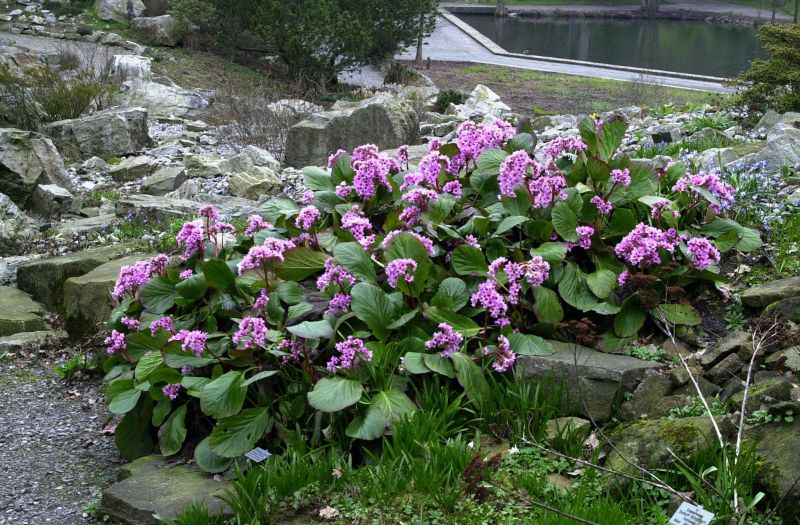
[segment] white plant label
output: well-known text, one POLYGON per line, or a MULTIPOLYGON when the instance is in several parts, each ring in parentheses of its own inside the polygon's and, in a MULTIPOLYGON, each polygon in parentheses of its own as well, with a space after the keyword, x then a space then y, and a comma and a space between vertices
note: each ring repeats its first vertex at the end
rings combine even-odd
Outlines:
POLYGON ((244 454, 247 458, 257 463, 259 463, 265 460, 272 455, 267 450, 257 447, 244 454))
POLYGON ((693 505, 687 502, 683 502, 668 522, 669 525, 709 525, 715 516, 714 514, 705 510, 699 506, 693 505))

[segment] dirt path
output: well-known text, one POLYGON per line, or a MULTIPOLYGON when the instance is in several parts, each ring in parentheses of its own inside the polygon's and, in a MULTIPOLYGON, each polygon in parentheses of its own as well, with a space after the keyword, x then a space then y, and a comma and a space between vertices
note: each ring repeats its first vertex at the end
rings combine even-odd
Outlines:
POLYGON ((96 378, 67 385, 56 376, 49 361, 34 358, 8 357, 0 361, 0 525, 78 525, 95 523, 90 515, 102 489, 116 478, 117 470, 122 463, 111 437, 100 432, 107 415, 99 389, 100 380, 96 378))

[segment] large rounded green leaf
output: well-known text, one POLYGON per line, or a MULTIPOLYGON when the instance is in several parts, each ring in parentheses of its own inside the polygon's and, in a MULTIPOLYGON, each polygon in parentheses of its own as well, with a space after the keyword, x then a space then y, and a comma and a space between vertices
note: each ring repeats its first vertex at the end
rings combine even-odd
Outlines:
POLYGON ((488 266, 482 251, 475 247, 467 245, 460 245, 452 253, 451 263, 454 271, 460 275, 471 275, 486 276, 488 271, 488 266))
POLYGON ((275 269, 278 276, 283 279, 289 281, 301 281, 314 274, 324 269, 324 265, 329 256, 325 252, 313 251, 305 247, 298 247, 287 251, 284 255, 284 261, 276 265, 275 269))
POLYGON ((388 389, 376 393, 372 398, 365 417, 356 419, 347 427, 347 435, 354 438, 367 440, 379 438, 392 422, 405 416, 414 411, 416 407, 406 394, 396 389, 388 389))
POLYGON ((565 241, 576 242, 578 238, 576 230, 578 226, 578 220, 576 215, 566 202, 560 201, 553 207, 551 216, 553 226, 555 230, 565 241))
POLYGON ((225 458, 214 453, 210 447, 210 436, 207 436, 195 447, 194 454, 195 463, 205 472, 213 474, 223 472, 229 468, 232 462, 231 458, 225 458))
POLYGON ((201 410, 207 415, 219 419, 235 415, 241 411, 246 395, 247 388, 243 385, 244 377, 241 371, 229 371, 204 386, 201 398, 201 410))
POLYGON ((375 263, 361 245, 355 242, 340 243, 335 247, 333 252, 335 261, 355 276, 365 281, 374 283, 376 279, 375 263))
POLYGON ((324 378, 317 382, 312 391, 308 393, 308 399, 310 406, 323 412, 336 412, 348 407, 358 402, 362 396, 363 388, 360 382, 342 377, 336 376, 334 377, 324 378))
POLYGON ((198 300, 204 296, 208 288, 208 284, 203 274, 195 274, 175 285, 176 291, 183 297, 191 301, 198 300))
POLYGON ((512 333, 507 336, 511 348, 517 355, 540 356, 551 355, 555 351, 550 343, 539 336, 518 333, 512 333))
POLYGON ((614 317, 614 330, 619 337, 627 337, 636 335, 646 321, 646 313, 641 307, 638 301, 630 298, 623 303, 621 311, 614 317))
POLYGON ((485 398, 488 393, 489 387, 484 375, 483 370, 473 361, 471 357, 460 352, 452 353, 450 357, 456 370, 456 376, 459 383, 463 387, 468 398, 474 402, 480 403, 485 398))
POLYGON ((533 289, 534 299, 535 297, 534 308, 534 312, 538 321, 546 323, 555 324, 560 323, 564 318, 564 312, 557 294, 552 289, 541 286, 533 289))
POLYGON ((702 319, 698 311, 690 305, 678 304, 663 304, 658 306, 652 311, 652 315, 657 319, 661 321, 666 321, 673 324, 694 326, 702 323, 702 319))
POLYGON ((235 285, 235 275, 227 263, 220 259, 213 259, 203 263, 202 267, 204 275, 208 285, 219 290, 225 291, 232 289, 235 285))
POLYGON ((431 305, 450 310, 456 312, 465 306, 469 299, 469 295, 466 284, 462 279, 451 277, 443 280, 439 285, 437 292, 431 300, 431 305))
POLYGON ((176 454, 181 450, 187 434, 187 430, 185 424, 185 418, 187 411, 187 405, 185 404, 174 411, 159 429, 158 436, 160 449, 163 456, 170 456, 176 454))
POLYGON ((219 456, 226 458, 234 458, 250 451, 264 434, 269 424, 269 413, 267 408, 251 408, 242 411, 234 416, 219 420, 210 437, 209 445, 212 452, 219 456))
POLYGON ((154 444, 150 431, 150 424, 153 402, 149 396, 144 396, 132 411, 128 412, 116 427, 114 441, 124 459, 131 461, 152 453, 154 444))
POLYGON ((351 291, 352 300, 351 309, 358 319, 364 322, 378 339, 384 340, 389 334, 388 326, 395 321, 400 304, 378 287, 370 283, 362 282, 355 285, 351 291))
POLYGON ((142 288, 139 293, 140 300, 147 310, 152 313, 161 314, 169 310, 175 303, 175 301, 180 295, 173 284, 165 277, 158 276, 149 280, 142 288))
POLYGON ((305 321, 295 325, 287 327, 287 330, 298 337, 311 340, 316 339, 327 339, 333 336, 333 331, 330 323, 326 320, 321 320, 319 321, 305 321))

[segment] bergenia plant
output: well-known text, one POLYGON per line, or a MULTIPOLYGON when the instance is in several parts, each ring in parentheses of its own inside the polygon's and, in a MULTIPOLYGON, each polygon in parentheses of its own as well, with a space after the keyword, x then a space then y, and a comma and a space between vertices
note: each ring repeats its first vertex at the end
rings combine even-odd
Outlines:
POLYGON ((717 270, 724 251, 757 249, 759 236, 728 218, 735 192, 713 173, 690 173, 679 163, 657 173, 617 153, 627 125, 620 117, 601 122, 585 119, 579 135, 538 145, 532 133, 517 133, 508 122, 462 123, 454 143, 430 142, 427 155, 410 165, 406 147, 393 158, 371 144, 333 154, 327 167, 305 169, 307 193, 299 204, 285 199, 271 200, 239 233, 210 206, 199 210, 198 219, 185 224, 177 239, 182 252, 170 262, 164 255, 123 269, 113 295, 121 301, 109 323, 106 393, 111 413, 125 415, 117 428, 117 445, 128 459, 147 454, 157 446, 164 455, 193 451, 197 463, 208 472, 221 472, 257 444, 278 450, 291 440, 352 442, 375 439, 391 431, 392 422, 416 410, 410 386, 421 374, 439 374, 478 404, 488 391, 487 373, 508 373, 520 357, 551 353, 550 339, 591 344, 602 338, 609 344, 625 343, 647 328, 649 314, 688 326, 701 321, 684 291, 697 282, 722 280, 717 270))

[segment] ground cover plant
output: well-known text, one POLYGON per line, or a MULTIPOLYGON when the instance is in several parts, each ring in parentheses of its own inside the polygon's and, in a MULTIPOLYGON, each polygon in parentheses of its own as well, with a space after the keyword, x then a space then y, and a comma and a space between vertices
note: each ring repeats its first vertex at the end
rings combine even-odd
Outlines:
POLYGON ((552 351, 546 337, 592 345, 601 337, 610 345, 631 341, 653 317, 691 326, 701 320, 685 296, 686 288, 719 280, 718 267, 723 252, 759 248, 759 234, 726 217, 734 199, 733 189, 714 174, 692 173, 680 162, 657 174, 616 154, 627 127, 620 117, 600 122, 588 118, 580 124, 581 136, 555 140, 534 151, 537 139, 503 121, 486 124, 463 123, 453 144, 432 143, 418 166, 409 166, 404 147, 392 158, 369 145, 332 155, 327 169, 307 168, 305 203, 274 199, 240 232, 208 205, 176 235, 181 262, 174 266, 165 254, 123 269, 113 293, 121 301, 109 323, 106 395, 111 413, 124 415, 115 436, 122 454, 129 459, 150 453, 156 443, 163 454, 192 453, 203 470, 222 473, 257 443, 279 451, 289 439, 314 447, 332 442, 362 458, 362 444, 380 438, 397 421, 414 412, 420 402, 408 394, 423 375, 435 374, 477 406, 492 394, 486 375, 508 372, 519 355, 541 355, 552 351))

